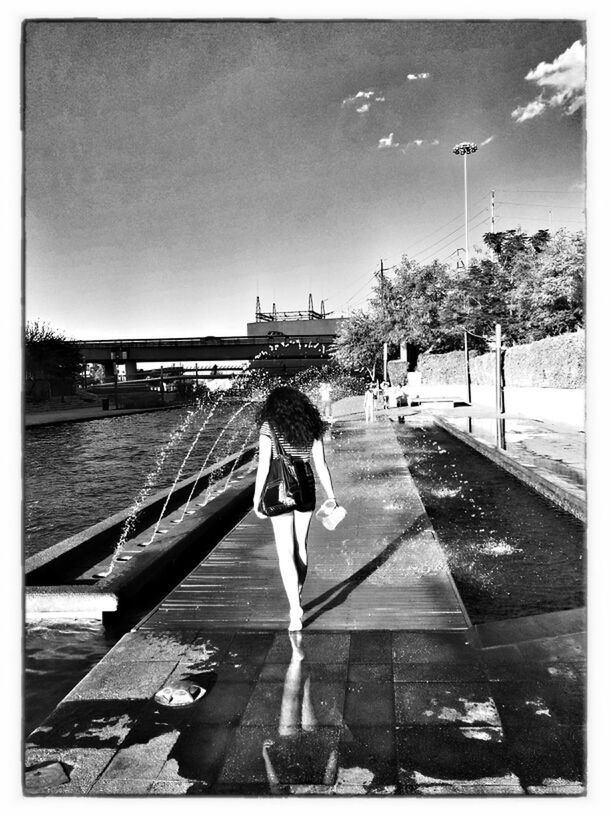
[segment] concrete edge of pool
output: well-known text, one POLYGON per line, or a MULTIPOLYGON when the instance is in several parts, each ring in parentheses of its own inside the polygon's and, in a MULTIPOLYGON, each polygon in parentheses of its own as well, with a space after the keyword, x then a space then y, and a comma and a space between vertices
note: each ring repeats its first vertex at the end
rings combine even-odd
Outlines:
POLYGON ((441 416, 431 414, 432 421, 444 430, 471 447, 517 478, 550 501, 569 512, 583 522, 587 520, 586 500, 584 487, 575 486, 571 487, 560 480, 552 481, 551 474, 531 464, 525 464, 515 455, 507 451, 501 450, 472 435, 468 432, 458 428, 441 416))

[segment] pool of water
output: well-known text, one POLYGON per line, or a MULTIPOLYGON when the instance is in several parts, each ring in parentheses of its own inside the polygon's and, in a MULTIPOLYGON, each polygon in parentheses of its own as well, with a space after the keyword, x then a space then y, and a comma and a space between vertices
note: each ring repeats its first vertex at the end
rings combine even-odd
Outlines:
MULTIPOLYGON (((172 483, 190 444, 195 438, 208 412, 209 408, 192 416, 186 408, 81 422, 27 428, 24 441, 24 553, 26 558, 78 532, 131 505, 164 453, 163 464, 153 481, 152 491, 160 490, 172 483)), ((220 404, 201 434, 184 470, 182 479, 197 472, 216 439, 220 439, 210 458, 209 465, 238 450, 254 427, 254 406, 249 406, 228 426, 228 420, 242 405, 220 404)))
POLYGON ((450 568, 471 620, 474 624, 579 607, 585 604, 585 531, 583 523, 567 512, 557 507, 486 458, 440 428, 415 424, 396 424, 396 432, 426 510, 448 559, 450 568))

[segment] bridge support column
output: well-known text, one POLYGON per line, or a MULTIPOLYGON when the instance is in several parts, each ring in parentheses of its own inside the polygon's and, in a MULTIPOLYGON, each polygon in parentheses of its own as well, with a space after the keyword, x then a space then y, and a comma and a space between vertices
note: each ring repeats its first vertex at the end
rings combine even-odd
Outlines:
POLYGON ((124 360, 125 368, 125 375, 127 380, 135 379, 137 374, 137 365, 136 361, 132 360, 124 360))
POLYGON ((104 376, 105 380, 112 380, 114 375, 115 365, 113 361, 103 361, 102 364, 104 371, 104 376))

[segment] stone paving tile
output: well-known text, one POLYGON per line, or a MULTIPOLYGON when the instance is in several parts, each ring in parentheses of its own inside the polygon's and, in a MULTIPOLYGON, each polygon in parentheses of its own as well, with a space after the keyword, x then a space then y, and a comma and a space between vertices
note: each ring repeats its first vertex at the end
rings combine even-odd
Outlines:
POLYGON ((335 787, 335 793, 339 788, 350 789, 357 793, 368 793, 385 789, 390 787, 394 790, 398 780, 394 729, 377 726, 369 727, 351 725, 343 731, 339 747, 338 772, 335 787))
POLYGON ((344 704, 345 690, 345 683, 329 683, 322 681, 309 681, 307 677, 303 677, 289 687, 285 684, 269 682, 259 683, 253 693, 242 719, 242 724, 252 726, 256 725, 279 724, 282 707, 283 715, 294 720, 297 726, 303 724, 304 706, 309 704, 309 716, 314 717, 314 722, 320 725, 337 725, 341 723, 344 704))
POLYGON ((171 781, 158 779, 151 783, 148 792, 149 795, 169 796, 172 795, 180 796, 187 795, 202 795, 208 793, 209 790, 204 783, 184 779, 171 781))
POLYGON ((440 788, 439 793, 469 792, 468 787, 481 789, 508 788, 521 793, 520 784, 508 757, 501 728, 465 728, 453 726, 401 726, 396 729, 396 747, 398 764, 399 792, 403 794, 434 793, 432 786, 440 788))
MULTIPOLYGON (((302 676, 305 677, 309 676, 312 680, 317 680, 334 683, 342 683, 346 682, 348 665, 343 663, 313 663, 305 659, 302 663, 302 676)), ((266 662, 261 669, 258 679, 259 682, 284 682, 286 678, 289 664, 285 663, 276 663, 266 662)))
POLYGON ((481 796, 495 796, 524 795, 525 791, 521 786, 519 780, 512 774, 500 779, 490 778, 468 782, 457 781, 447 784, 419 784, 415 792, 419 795, 443 796, 456 795, 481 796))
POLYGON ((215 668, 221 661, 225 659, 231 643, 234 637, 234 633, 199 633, 180 657, 180 665, 185 665, 194 670, 206 670, 215 668))
POLYGON ((449 663, 433 662, 431 663, 395 663, 393 667, 393 675, 395 682, 427 683, 432 682, 452 682, 456 683, 469 682, 487 682, 487 677, 483 669, 475 663, 449 663))
POLYGON ((391 632, 374 630, 365 632, 351 632, 350 637, 350 652, 349 656, 351 662, 372 663, 380 664, 392 662, 393 658, 391 646, 391 632))
POLYGON ((540 660, 542 661, 516 662, 490 661, 482 664, 489 682, 510 681, 521 683, 540 681, 546 682, 548 681, 563 680, 579 682, 586 682, 586 661, 582 660, 563 661, 549 660, 540 660))
POLYGON ((267 792, 280 792, 279 787, 291 785, 330 785, 335 782, 341 729, 336 727, 322 727, 309 732, 303 730, 292 736, 279 737, 277 726, 243 726, 239 728, 214 788, 214 792, 244 792, 247 785, 263 786, 267 792), (267 771, 264 759, 264 743, 270 764, 267 771))
POLYGON ((229 726, 220 726, 194 721, 182 728, 176 741, 173 745, 156 781, 176 782, 187 781, 203 786, 207 790, 215 782, 230 745, 235 736, 236 728, 229 726))
POLYGON ((231 725, 239 722, 253 693, 254 687, 251 683, 228 683, 216 683, 201 701, 199 719, 202 722, 231 725))
POLYGON ((127 777, 110 779, 103 778, 97 781, 91 790, 90 795, 95 796, 116 795, 123 796, 142 796, 148 794, 152 784, 152 779, 138 779, 128 775, 127 777))
POLYGON ((533 720, 564 725, 579 725, 585 721, 585 702, 582 684, 570 681, 552 681, 548 682, 528 681, 518 683, 513 681, 499 681, 491 686, 500 713, 505 722, 520 729, 533 720))
POLYGON ((553 659, 562 660, 586 658, 586 633, 566 635, 524 642, 517 644, 519 650, 524 660, 544 660, 553 659))
MULTIPOLYGON (((350 638, 350 633, 324 633, 304 631, 298 641, 304 652, 305 659, 313 663, 344 663, 348 661, 350 638)), ((287 634, 278 632, 275 637, 274 642, 267 655, 267 662, 273 662, 277 663, 290 661, 293 653, 291 642, 287 634)))
POLYGON ((467 642, 464 633, 438 632, 392 632, 393 663, 428 663, 432 662, 451 663, 460 662, 477 663, 477 654, 467 642))
POLYGON ((148 699, 158 690, 162 687, 176 665, 176 661, 128 662, 114 662, 101 660, 66 697, 65 700, 108 700, 131 699, 148 699))
POLYGON ((395 683, 396 718, 398 725, 415 725, 419 724, 497 727, 502 725, 488 684, 470 683, 440 683, 395 683))
POLYGON ((580 746, 573 745, 563 728, 550 727, 537 729, 525 728, 519 731, 507 733, 506 740, 508 755, 514 769, 526 789, 543 786, 549 779, 562 780, 568 785, 583 784, 585 774, 580 746))
POLYGON ((368 663, 350 663, 348 669, 348 681, 351 683, 380 681, 389 682, 393 681, 393 666, 389 663, 380 664, 368 663))
POLYGON ((573 783, 563 779, 550 779, 546 778, 541 785, 531 785, 527 787, 527 793, 533 795, 555 795, 578 796, 582 796, 586 794, 586 787, 582 784, 577 782, 573 783))
POLYGON ((124 700, 78 701, 62 702, 42 724, 28 736, 25 747, 55 748, 65 750, 74 749, 117 749, 128 737, 147 704, 140 701, 124 700))
POLYGON ((39 789, 35 792, 29 792, 25 786, 24 791, 26 795, 80 796, 88 793, 104 769, 108 765, 115 753, 114 749, 68 747, 62 749, 40 748, 27 748, 25 752, 25 769, 43 762, 56 761, 61 762, 70 778, 69 783, 39 789))
POLYGON ((513 663, 524 664, 526 660, 515 643, 496 647, 490 647, 486 649, 478 650, 478 656, 484 665, 503 663, 509 665, 513 663))
POLYGON ((262 664, 265 660, 275 637, 274 632, 260 633, 240 632, 234 636, 228 649, 226 659, 249 663, 262 664))
POLYGON ((162 632, 145 632, 137 631, 126 633, 105 657, 105 661, 118 662, 159 661, 163 662, 178 661, 192 643, 196 635, 194 631, 186 631, 178 630, 172 633, 162 632))
POLYGON ((101 777, 101 782, 107 782, 114 779, 131 779, 142 780, 147 779, 151 781, 157 778, 166 761, 168 755, 179 736, 178 731, 171 731, 154 736, 143 742, 132 744, 126 747, 122 747, 115 755, 101 777))
POLYGON ((391 726, 395 725, 394 696, 393 684, 389 682, 360 682, 347 684, 346 699, 344 714, 344 719, 348 725, 391 726))

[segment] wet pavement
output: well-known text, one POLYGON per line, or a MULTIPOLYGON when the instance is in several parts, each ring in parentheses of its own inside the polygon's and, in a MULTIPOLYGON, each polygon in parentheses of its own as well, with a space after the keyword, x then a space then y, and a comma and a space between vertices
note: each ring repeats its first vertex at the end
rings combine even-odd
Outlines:
POLYGON ((463 633, 401 632, 247 632, 184 632, 166 636, 135 631, 124 638, 103 671, 94 670, 28 739, 26 788, 32 794, 76 795, 135 794, 384 794, 409 795, 454 794, 573 794, 583 792, 582 744, 584 652, 580 634, 566 636, 562 648, 546 647, 528 657, 518 650, 474 649, 463 633), (172 709, 157 704, 151 697, 159 687, 179 683, 200 685, 207 693, 190 707, 172 709), (43 764, 60 762, 66 775, 52 774, 45 788, 38 775, 43 764), (572 658, 567 660, 568 642, 573 642, 572 658))
MULTIPOLYGON (((406 629, 399 626, 364 629, 361 625, 289 635, 280 625, 262 630, 247 622, 238 628, 208 628, 203 613, 198 624, 168 630, 139 628, 127 634, 26 740, 25 790, 28 795, 369 795, 578 795, 584 793, 584 750, 585 616, 578 610, 496 624, 486 624, 461 631, 406 629), (197 685, 206 691, 198 701, 183 708, 169 708, 154 701, 154 694, 164 687, 197 685)), ((382 602, 389 590, 387 582, 374 583, 382 602)), ((270 605, 284 600, 267 594, 270 605)))

